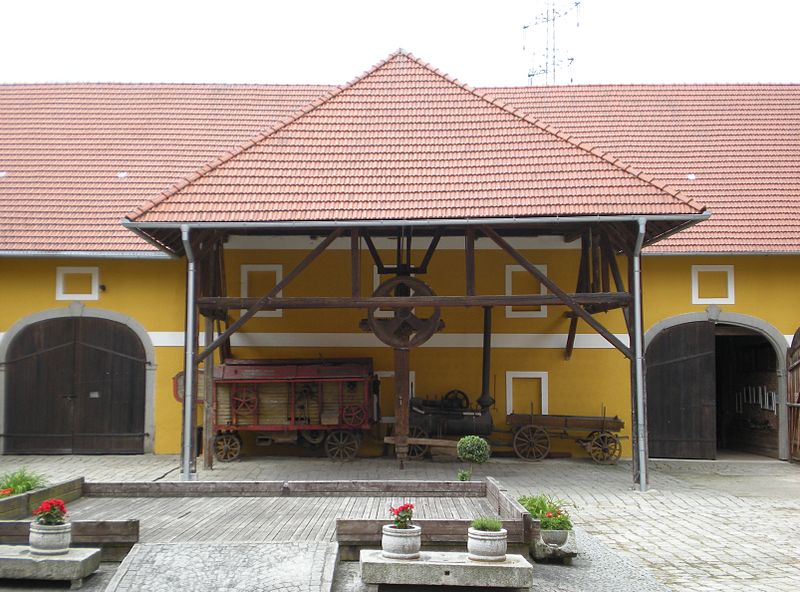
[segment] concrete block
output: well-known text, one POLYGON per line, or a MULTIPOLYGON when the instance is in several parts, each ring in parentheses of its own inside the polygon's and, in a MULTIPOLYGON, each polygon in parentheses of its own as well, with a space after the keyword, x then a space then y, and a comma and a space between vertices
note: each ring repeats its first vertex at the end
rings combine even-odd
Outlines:
POLYGON ((506 561, 488 563, 469 560, 465 552, 422 552, 420 558, 415 560, 399 560, 383 558, 380 550, 362 550, 360 556, 361 577, 364 583, 372 585, 385 584, 392 584, 430 586, 461 586, 483 588, 494 587, 517 588, 530 588, 533 582, 533 568, 522 555, 506 554, 506 561))
POLYGON ((560 560, 566 564, 571 563, 572 559, 577 556, 578 550, 574 530, 568 530, 565 542, 558 544, 553 544, 545 542, 542 538, 541 534, 532 541, 530 545, 530 551, 531 555, 536 561, 547 560, 560 560))
POLYGON ((18 545, 0 545, 0 578, 43 580, 69 580, 72 584, 72 588, 79 588, 84 578, 97 570, 100 565, 101 550, 94 548, 70 548, 66 554, 48 556, 32 555, 28 546, 18 545))

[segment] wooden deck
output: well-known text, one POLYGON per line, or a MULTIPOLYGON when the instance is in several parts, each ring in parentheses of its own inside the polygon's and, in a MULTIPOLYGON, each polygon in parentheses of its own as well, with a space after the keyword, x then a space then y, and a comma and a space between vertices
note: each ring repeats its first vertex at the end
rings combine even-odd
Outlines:
POLYGON ((472 497, 343 497, 170 497, 166 498, 136 497, 115 498, 109 497, 84 497, 70 504, 70 515, 73 520, 113 520, 136 519, 140 520, 140 542, 154 543, 188 541, 200 542, 215 541, 247 542, 282 541, 335 541, 335 518, 385 519, 389 522, 389 507, 408 502, 415 504, 414 518, 469 519, 479 516, 499 516, 486 498, 472 497))

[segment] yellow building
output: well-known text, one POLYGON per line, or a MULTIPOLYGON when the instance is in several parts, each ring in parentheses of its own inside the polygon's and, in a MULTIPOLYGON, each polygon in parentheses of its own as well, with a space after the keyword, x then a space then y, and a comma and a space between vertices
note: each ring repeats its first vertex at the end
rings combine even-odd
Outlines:
MULTIPOLYGON (((382 262, 396 264, 397 235, 414 228, 408 260, 419 267, 438 228, 442 234, 422 280, 439 296, 469 296, 465 232, 475 228, 474 295, 554 296, 552 291, 480 229, 488 223, 547 278, 570 294, 631 294, 630 271, 638 219, 644 219, 643 318, 650 453, 657 456, 714 457, 719 449, 740 449, 785 459, 790 455, 785 353, 799 322, 793 298, 799 235, 786 215, 798 198, 797 162, 782 160, 781 144, 799 136, 798 86, 591 87, 472 90, 455 84, 404 53, 395 55, 345 90, 309 86, 29 85, 0 87, 0 158, 2 309, 0 321, 0 403, 4 452, 180 452, 183 409, 173 390, 173 377, 185 368, 186 263, 181 224, 198 254, 219 243, 225 272, 224 291, 201 285, 200 296, 260 297, 283 279, 336 226, 348 230, 283 289, 281 298, 353 296, 356 290, 366 298, 394 273, 380 275, 363 236, 371 236, 382 262), (581 235, 610 235, 612 257, 599 245, 589 251, 584 287, 580 287, 581 235), (352 107, 385 115, 385 122, 369 126, 345 116, 352 107), (394 115, 365 104, 392 87, 394 115), (113 133, 142 125, 160 112, 160 129, 143 134, 113 133), (352 273, 351 229, 360 229, 358 272, 352 273), (762 117, 742 121, 741 105, 757 108, 762 117), (622 286, 614 281, 611 258, 616 262, 622 286)), ((510 438, 506 418, 511 413, 581 416, 618 415, 625 424, 619 435, 633 436, 635 355, 622 306, 580 306, 632 355, 633 361, 580 318, 567 359, 574 310, 555 299, 491 307, 491 366, 487 377, 495 439, 510 438)), ((382 383, 380 401, 384 425, 394 421, 394 352, 361 326, 363 308, 262 310, 230 339, 235 358, 370 358, 382 383)), ((441 307, 443 327, 409 355, 411 395, 434 400, 455 389, 466 393, 472 408, 482 391, 483 305, 441 307)), ((571 439, 553 439, 552 452, 585 454, 571 439)), ((240 308, 230 306, 223 328, 240 318, 240 308)), ((622 456, 634 455, 630 440, 622 439, 622 456)))

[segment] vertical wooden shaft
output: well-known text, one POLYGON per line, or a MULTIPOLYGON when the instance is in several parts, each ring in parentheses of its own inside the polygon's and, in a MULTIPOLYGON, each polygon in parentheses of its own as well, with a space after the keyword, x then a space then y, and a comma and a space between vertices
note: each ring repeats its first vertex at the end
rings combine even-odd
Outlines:
POLYGON ((495 402, 490 393, 490 371, 491 349, 492 323, 492 307, 483 307, 483 331, 482 364, 482 383, 481 392, 478 403, 482 409, 489 407, 495 402))
POLYGON ((394 348, 395 395, 395 447, 400 469, 404 469, 404 465, 408 455, 409 415, 410 384, 409 377, 409 350, 405 348, 394 348))
MULTIPOLYGON (((215 435, 213 427, 214 419, 213 389, 214 363, 214 355, 210 355, 204 362, 204 392, 203 445, 203 460, 205 469, 213 469, 214 448, 214 439, 215 435)), ((205 343, 208 344, 213 340, 213 331, 214 323, 213 318, 209 317, 205 317, 205 343)))
POLYGON ((466 278, 466 294, 469 296, 475 295, 475 233, 473 229, 468 229, 465 234, 465 256, 466 278))
POLYGON ((351 231, 350 241, 351 255, 351 293, 353 297, 361 297, 361 257, 359 231, 355 229, 351 231))

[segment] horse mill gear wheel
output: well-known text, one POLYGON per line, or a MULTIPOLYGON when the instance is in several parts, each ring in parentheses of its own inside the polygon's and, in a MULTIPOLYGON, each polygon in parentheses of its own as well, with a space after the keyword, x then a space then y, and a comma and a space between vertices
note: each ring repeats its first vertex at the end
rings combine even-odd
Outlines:
MULTIPOLYGON (((408 348, 418 346, 424 343, 440 329, 440 307, 432 307, 432 313, 427 317, 418 316, 413 307, 405 307, 392 310, 392 316, 384 318, 375 315, 380 310, 376 307, 368 309, 368 326, 383 343, 396 348, 408 348)), ((402 296, 435 296, 434 292, 427 284, 415 278, 406 276, 397 276, 381 284, 373 293, 373 297, 402 296)))

